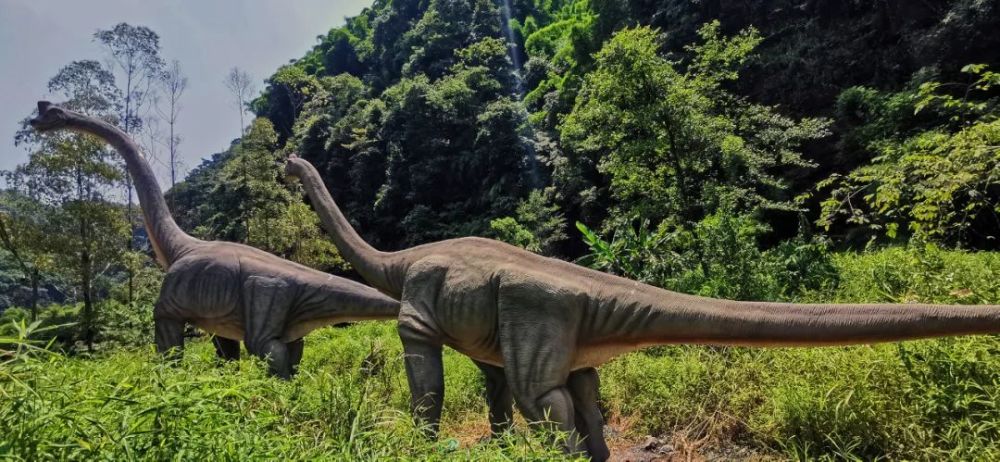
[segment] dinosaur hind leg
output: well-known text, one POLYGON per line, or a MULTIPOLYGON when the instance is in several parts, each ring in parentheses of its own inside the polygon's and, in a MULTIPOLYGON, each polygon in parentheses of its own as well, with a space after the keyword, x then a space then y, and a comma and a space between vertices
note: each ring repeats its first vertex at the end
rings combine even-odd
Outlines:
POLYGON ((576 344, 574 319, 566 315, 565 304, 552 294, 539 293, 537 285, 525 284, 521 286, 501 286, 498 310, 500 340, 507 379, 519 407, 530 422, 544 425, 567 434, 564 449, 572 455, 585 451, 580 436, 576 431, 576 419, 574 402, 567 384, 576 344))
POLYGON ((593 460, 599 462, 607 460, 610 456, 610 451, 604 439, 603 430, 604 422, 598 402, 599 396, 599 378, 597 370, 592 368, 575 371, 569 375, 567 384, 570 390, 574 405, 577 430, 583 438, 589 454, 593 460))
POLYGON ((289 284, 282 280, 268 277, 250 276, 244 284, 245 318, 245 339, 248 350, 253 354, 266 360, 271 374, 283 379, 289 379, 292 374, 292 366, 288 346, 280 340, 290 308, 289 284))
POLYGON ((491 433, 493 437, 499 436, 511 429, 513 422, 513 395, 508 384, 503 368, 479 362, 474 361, 484 375, 486 383, 486 398, 489 408, 489 417, 491 428, 491 433))
MULTIPOLYGON (((581 435, 576 430, 576 418, 573 398, 568 388, 563 384, 559 384, 551 374, 543 374, 539 382, 521 382, 513 386, 515 398, 519 407, 526 418, 532 425, 560 432, 565 434, 564 449, 568 454, 579 454, 585 451, 581 435)), ((512 377, 519 374, 522 368, 518 367, 507 373, 512 377)))

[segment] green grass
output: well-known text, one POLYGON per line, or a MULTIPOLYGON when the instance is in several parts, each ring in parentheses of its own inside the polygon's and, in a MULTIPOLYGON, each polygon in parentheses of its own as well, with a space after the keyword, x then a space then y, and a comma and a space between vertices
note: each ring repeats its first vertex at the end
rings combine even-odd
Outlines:
MULTIPOLYGON (((219 365, 208 342, 192 342, 179 365, 164 364, 149 348, 117 351, 97 360, 53 355, 12 358, 0 368, 0 457, 24 460, 112 460, 131 459, 160 460, 317 460, 453 459, 544 460, 556 457, 540 439, 520 432, 505 442, 476 444, 463 449, 448 434, 438 442, 429 441, 411 424, 406 412, 407 395, 399 344, 390 323, 370 323, 346 329, 327 329, 309 337, 301 374, 289 383, 267 377, 260 361, 248 360, 219 365)), ((468 361, 453 354, 449 355, 449 407, 448 422, 468 418, 467 413, 484 413, 484 403, 475 395, 480 387, 477 370, 468 361)))
MULTIPOLYGON (((289 383, 267 377, 258 360, 219 365, 206 342, 193 342, 180 365, 165 365, 149 347, 113 350, 95 359, 34 352, 0 359, 0 459, 33 460, 75 459, 216 460, 326 459, 345 460, 424 459, 545 460, 558 458, 543 438, 520 430, 503 442, 478 442, 488 430, 482 380, 471 362, 457 353, 446 351, 446 400, 441 440, 424 439, 407 416, 408 396, 399 343, 392 323, 365 323, 348 328, 322 330, 308 337, 301 373, 289 383)), ((610 422, 626 441, 641 440, 645 434, 665 435, 706 447, 739 445, 778 459, 1000 460, 1000 336, 983 336, 846 348, 778 349, 659 347, 621 357, 601 368, 603 405, 610 422)), ((836 256, 842 282, 838 288, 806 296, 806 300, 871 301, 997 302, 1000 255, 892 249, 876 253, 836 256)))

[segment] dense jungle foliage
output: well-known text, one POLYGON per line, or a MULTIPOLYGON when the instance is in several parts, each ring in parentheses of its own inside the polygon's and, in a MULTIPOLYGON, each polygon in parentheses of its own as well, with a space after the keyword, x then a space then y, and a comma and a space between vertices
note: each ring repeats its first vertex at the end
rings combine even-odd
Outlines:
MULTIPOLYGON (((375 0, 372 5, 325 34, 302 56, 275 70, 256 99, 237 98, 257 115, 231 145, 164 189, 180 226, 199 237, 246 243, 325 271, 351 276, 296 185, 283 179, 281 161, 293 152, 315 164, 341 208, 368 241, 385 251, 458 236, 489 236, 538 252, 681 292, 745 300, 1000 304, 1000 215, 1000 4, 977 0, 901 1, 457 0, 375 0)), ((39 138, 26 129, 17 138, 32 153, 29 162, 5 174, 8 186, 0 200, 0 397, 0 453, 23 459, 117 457, 244 458, 551 458, 540 438, 519 433, 505 444, 475 442, 486 430, 480 383, 469 360, 448 356, 447 424, 440 442, 422 441, 407 420, 399 347, 388 323, 324 330, 307 339, 305 374, 288 384, 268 380, 252 360, 217 369, 203 340, 179 368, 164 367, 150 354, 151 308, 160 281, 118 157, 96 141, 77 135, 39 138)), ((603 367, 603 401, 618 449, 633 447, 646 434, 665 437, 679 455, 720 453, 782 458, 957 460, 1000 457, 997 338, 979 337, 870 347, 800 350, 670 347, 628 355, 603 367)), ((94 36, 112 62, 72 61, 48 85, 70 107, 114 121, 138 139, 153 139, 156 114, 151 93, 169 93, 181 81, 159 54, 158 36, 144 27, 119 24, 94 36)), ((175 153, 173 132, 167 142, 142 144, 175 153)))

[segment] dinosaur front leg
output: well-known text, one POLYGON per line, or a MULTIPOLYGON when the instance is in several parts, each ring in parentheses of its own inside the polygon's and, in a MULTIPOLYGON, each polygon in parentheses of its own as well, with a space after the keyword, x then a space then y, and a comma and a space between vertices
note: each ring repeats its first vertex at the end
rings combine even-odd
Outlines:
POLYGON ((444 388, 444 378, 442 358, 442 346, 429 340, 401 322, 398 327, 399 333, 403 344, 405 369, 411 394, 411 411, 419 424, 426 425, 429 436, 433 437, 437 436, 443 404, 444 388))
POLYGON ((181 357, 184 344, 184 340, 183 336, 184 332, 185 322, 176 318, 162 314, 157 315, 154 309, 154 318, 155 340, 158 352, 162 355, 171 360, 177 360, 181 357))
POLYGON ((567 382, 574 403, 577 430, 583 438, 589 454, 592 459, 599 462, 607 460, 610 456, 610 451, 605 441, 603 432, 604 422, 598 402, 599 396, 599 376, 597 371, 594 367, 571 372, 567 382))
POLYGON ((512 426, 513 408, 513 395, 508 384, 503 368, 480 362, 474 361, 484 375, 486 384, 486 398, 489 408, 489 416, 492 436, 496 437, 510 430, 512 426))
POLYGON ((404 360, 411 396, 411 411, 419 423, 426 426, 430 437, 437 437, 445 390, 442 357, 442 345, 439 330, 436 326, 432 312, 444 274, 442 269, 430 263, 413 265, 410 270, 402 295, 397 329, 404 348, 404 360))
POLYGON ((289 379, 292 374, 291 359, 288 346, 279 340, 291 305, 290 285, 281 279, 251 275, 244 284, 245 322, 245 338, 248 349, 251 353, 266 360, 271 374, 283 379, 289 379))
POLYGON ((212 341, 216 351, 217 357, 226 361, 232 361, 239 360, 241 351, 240 348, 240 341, 229 339, 217 336, 213 336, 212 341))

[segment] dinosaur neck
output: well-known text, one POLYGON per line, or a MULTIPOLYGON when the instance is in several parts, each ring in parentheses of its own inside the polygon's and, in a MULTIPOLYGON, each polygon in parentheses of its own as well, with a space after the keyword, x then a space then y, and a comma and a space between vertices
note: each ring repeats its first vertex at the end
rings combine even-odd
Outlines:
POLYGON ((337 305, 340 309, 342 316, 352 321, 375 320, 394 320, 398 318, 400 306, 399 302, 380 293, 370 288, 364 287, 372 293, 364 293, 353 295, 348 301, 340 300, 337 305))
POLYGON ((300 320, 308 320, 336 318, 338 322, 349 322, 369 320, 382 320, 397 319, 400 307, 399 302, 367 286, 348 280, 330 278, 320 283, 312 284, 311 289, 305 292, 296 315, 300 320))
POLYGON ((388 275, 390 262, 396 260, 392 255, 376 250, 363 240, 340 210, 314 167, 304 160, 296 159, 290 161, 295 168, 290 173, 300 179, 308 196, 321 220, 324 227, 330 235, 340 253, 368 283, 384 292, 398 296, 402 292, 401 281, 396 281, 388 275))
POLYGON ((126 168, 134 183, 143 213, 145 226, 160 265, 167 268, 181 256, 191 246, 198 241, 183 232, 173 219, 167 206, 152 170, 140 153, 134 141, 118 128, 98 119, 80 115, 76 115, 69 120, 68 128, 95 136, 109 143, 125 160, 126 168))
POLYGON ((645 286, 611 303, 619 314, 609 317, 597 338, 604 338, 609 342, 616 337, 628 341, 637 346, 656 344, 698 344, 752 346, 812 346, 866 344, 948 336, 1000 333, 1000 306, 903 305, 899 304, 802 304, 728 301, 683 295, 645 286))
POLYGON ((370 320, 389 320, 398 318, 400 303, 372 288, 356 282, 306 270, 301 281, 302 290, 296 299, 295 308, 289 313, 284 334, 287 341, 303 337, 315 329, 329 325, 370 320))

